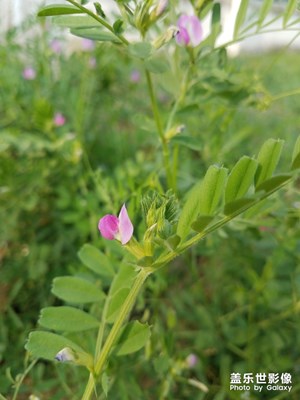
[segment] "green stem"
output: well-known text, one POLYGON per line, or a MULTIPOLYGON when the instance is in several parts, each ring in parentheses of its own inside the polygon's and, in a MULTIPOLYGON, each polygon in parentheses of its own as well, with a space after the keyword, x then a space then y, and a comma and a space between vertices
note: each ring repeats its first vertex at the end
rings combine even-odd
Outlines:
POLYGON ((96 14, 91 11, 87 8, 78 3, 74 0, 66 0, 70 3, 85 13, 90 16, 101 24, 105 27, 115 36, 126 45, 130 44, 129 43, 127 39, 122 35, 115 32, 112 26, 103 19, 96 14))
POLYGON ((163 153, 164 166, 165 168, 168 186, 169 188, 173 188, 173 182, 171 170, 170 165, 170 158, 168 145, 165 137, 161 121, 156 98, 154 91, 153 84, 150 72, 146 68, 145 70, 148 88, 149 93, 152 107, 152 110, 157 129, 157 131, 161 141, 163 153))
POLYGON ((85 391, 83 395, 82 400, 90 400, 92 394, 95 386, 95 381, 100 375, 106 362, 112 347, 113 347, 123 325, 134 304, 142 286, 147 278, 154 270, 145 268, 140 270, 132 287, 120 310, 119 314, 107 338, 105 343, 99 356, 95 361, 94 374, 90 374, 88 382, 86 386, 85 391))
POLYGON ((12 400, 16 400, 21 386, 23 382, 23 381, 32 368, 33 368, 37 361, 37 359, 36 359, 32 361, 21 376, 17 381, 14 394, 12 398, 12 400))
POLYGON ((296 89, 284 92, 275 96, 273 96, 271 100, 274 101, 276 101, 283 98, 296 95, 300 94, 300 88, 298 88, 296 89))

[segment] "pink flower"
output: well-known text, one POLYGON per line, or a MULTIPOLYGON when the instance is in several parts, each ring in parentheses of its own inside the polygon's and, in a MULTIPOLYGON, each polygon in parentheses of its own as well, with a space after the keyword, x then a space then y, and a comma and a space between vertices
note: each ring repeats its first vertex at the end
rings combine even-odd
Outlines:
POLYGON ((133 70, 132 71, 130 75, 130 81, 133 83, 138 83, 140 80, 141 76, 139 71, 135 69, 133 70))
POLYGON ((190 16, 186 15, 181 15, 178 20, 177 24, 179 31, 176 36, 176 40, 179 45, 195 47, 201 43, 203 35, 203 30, 201 22, 195 15, 190 16))
POLYGON ((56 127, 60 127, 64 125, 66 121, 66 119, 62 113, 58 112, 56 113, 55 113, 54 117, 53 122, 56 127))
POLYGON ((62 46, 60 41, 56 39, 53 39, 50 44, 50 47, 54 53, 59 54, 62 52, 62 46))
POLYGON ((193 353, 189 354, 186 358, 186 362, 188 367, 191 368, 195 367, 198 362, 198 357, 194 354, 193 353))
POLYGON ((30 67, 26 67, 26 69, 25 67, 22 73, 24 79, 27 80, 34 80, 36 77, 36 72, 34 68, 30 67))
POLYGON ((93 40, 84 38, 83 40, 82 38, 82 49, 85 51, 91 51, 93 50, 95 46, 95 42, 93 40))
POLYGON ((116 239, 120 241, 123 245, 127 243, 131 238, 133 234, 133 226, 127 212, 125 204, 122 207, 118 217, 110 214, 106 215, 100 219, 98 226, 99 231, 103 237, 109 240, 113 240, 116 239))

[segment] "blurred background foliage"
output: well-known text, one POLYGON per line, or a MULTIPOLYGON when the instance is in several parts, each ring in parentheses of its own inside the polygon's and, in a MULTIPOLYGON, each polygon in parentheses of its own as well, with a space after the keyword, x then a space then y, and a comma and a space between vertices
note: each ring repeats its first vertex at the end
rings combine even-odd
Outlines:
MULTIPOLYGON (((53 276, 80 273, 81 266, 76 252, 87 241, 104 249, 104 241, 98 237, 97 221, 105 212, 116 213, 122 203, 128 202, 130 214, 139 222, 140 197, 149 188, 163 192, 165 179, 149 102, 146 95, 146 82, 139 64, 109 44, 93 44, 79 39, 72 52, 67 41, 50 33, 45 25, 41 25, 39 33, 32 35, 26 26, 8 31, 0 45, 0 211, 1 215, 0 248, 1 275, 0 288, 0 392, 9 396, 12 379, 23 370, 27 362, 24 347, 26 337, 35 326, 39 309, 58 302, 49 292, 53 276), (24 76, 26 68, 32 68, 35 76, 29 79, 24 76), (64 119, 60 123, 55 119, 59 115, 64 119)), ((259 217, 238 220, 204 241, 149 281, 144 294, 139 300, 135 313, 152 324, 152 338, 145 351, 130 356, 110 366, 111 371, 118 370, 118 377, 109 394, 114 399, 241 399, 241 393, 229 391, 230 373, 235 372, 291 372, 293 377, 293 394, 268 392, 249 394, 248 399, 299 399, 300 333, 299 319, 300 299, 300 264, 299 183, 266 202, 259 217), (188 380, 195 377, 210 387, 208 395, 194 387, 188 380), (191 354, 198 356, 194 366, 186 359, 191 354)), ((176 116, 176 122, 185 125, 185 133, 193 139, 174 142, 178 149, 178 197, 181 201, 186 192, 212 162, 231 167, 242 154, 252 155, 268 137, 287 139, 284 153, 288 159, 299 129, 300 96, 291 96, 272 102, 272 96, 299 87, 300 53, 284 51, 257 55, 242 55, 230 60, 223 49, 200 61, 198 78, 176 116)), ((79 369, 61 365, 49 368, 48 362, 39 362, 24 382, 19 398, 27 399, 32 392, 44 399, 76 399, 87 374, 79 369)), ((173 100, 179 78, 174 74, 158 74, 155 78, 163 119, 173 100)))

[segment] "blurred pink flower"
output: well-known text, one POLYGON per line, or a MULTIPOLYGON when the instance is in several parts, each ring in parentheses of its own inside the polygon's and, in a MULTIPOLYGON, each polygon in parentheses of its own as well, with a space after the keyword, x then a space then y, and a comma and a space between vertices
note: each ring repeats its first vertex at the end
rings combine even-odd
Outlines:
POLYGON ((188 368, 192 368, 195 367, 198 362, 198 357, 194 354, 192 353, 190 354, 186 357, 186 361, 188 368))
POLYGON ((82 38, 82 49, 85 51, 92 51, 94 49, 95 45, 94 41, 93 40, 84 38, 83 40, 82 38))
POLYGON ((134 83, 138 83, 140 81, 141 75, 139 71, 135 69, 133 70, 132 71, 130 75, 130 81, 134 83))
POLYGON ((25 67, 22 73, 23 78, 26 80, 34 80, 36 77, 36 72, 34 68, 32 67, 25 67))
POLYGON ((203 30, 201 22, 195 15, 190 16, 186 15, 181 15, 178 20, 177 24, 179 31, 176 36, 176 40, 179 45, 195 47, 201 43, 203 35, 203 30))
POLYGON ((133 226, 129 217, 127 211, 125 204, 122 207, 118 217, 114 215, 108 214, 103 217, 99 220, 98 228, 102 236, 108 240, 112 240, 116 239, 120 241, 123 245, 127 243, 131 238, 133 234, 133 226))
POLYGON ((64 125, 66 121, 66 119, 62 113, 58 112, 56 112, 53 119, 54 124, 56 127, 60 127, 64 125))
POLYGON ((92 69, 96 68, 97 64, 97 61, 95 57, 90 57, 88 63, 89 67, 92 69))
POLYGON ((53 39, 50 44, 50 47, 54 53, 59 54, 62 52, 62 46, 60 41, 56 39, 53 39))

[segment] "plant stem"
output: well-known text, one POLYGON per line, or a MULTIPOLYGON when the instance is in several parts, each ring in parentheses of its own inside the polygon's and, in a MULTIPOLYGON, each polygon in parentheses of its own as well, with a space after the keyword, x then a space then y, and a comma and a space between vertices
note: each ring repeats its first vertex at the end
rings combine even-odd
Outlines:
POLYGON ((272 102, 276 101, 283 98, 300 94, 300 88, 298 88, 296 89, 284 92, 280 94, 273 96, 271 99, 272 102))
POLYGON ((86 386, 85 391, 83 395, 82 400, 90 400, 92 394, 95 386, 95 381, 100 375, 106 362, 112 347, 113 347, 123 325, 135 302, 140 290, 148 276, 154 271, 150 268, 142 268, 139 272, 129 293, 125 300, 117 318, 107 338, 105 343, 99 356, 95 361, 94 374, 90 374, 88 382, 86 386))
POLYGON ((17 381, 14 394, 12 398, 12 400, 16 400, 21 386, 23 381, 24 380, 26 376, 30 371, 36 363, 37 361, 37 359, 36 359, 32 361, 21 376, 17 381))
POLYGON ((154 91, 153 84, 150 72, 146 68, 145 70, 148 88, 149 93, 152 107, 152 110, 157 129, 157 131, 161 141, 163 153, 164 166, 165 168, 168 186, 169 188, 173 188, 173 182, 171 170, 170 165, 170 158, 168 145, 166 139, 164 135, 164 131, 162 125, 158 108, 156 97, 154 91))
POLYGON ((74 0, 66 0, 70 3, 85 13, 90 16, 97 21, 102 25, 105 27, 114 35, 121 41, 124 43, 122 44, 128 45, 129 43, 127 39, 122 35, 115 32, 112 26, 103 19, 96 14, 91 11, 87 8, 78 3, 74 0))

